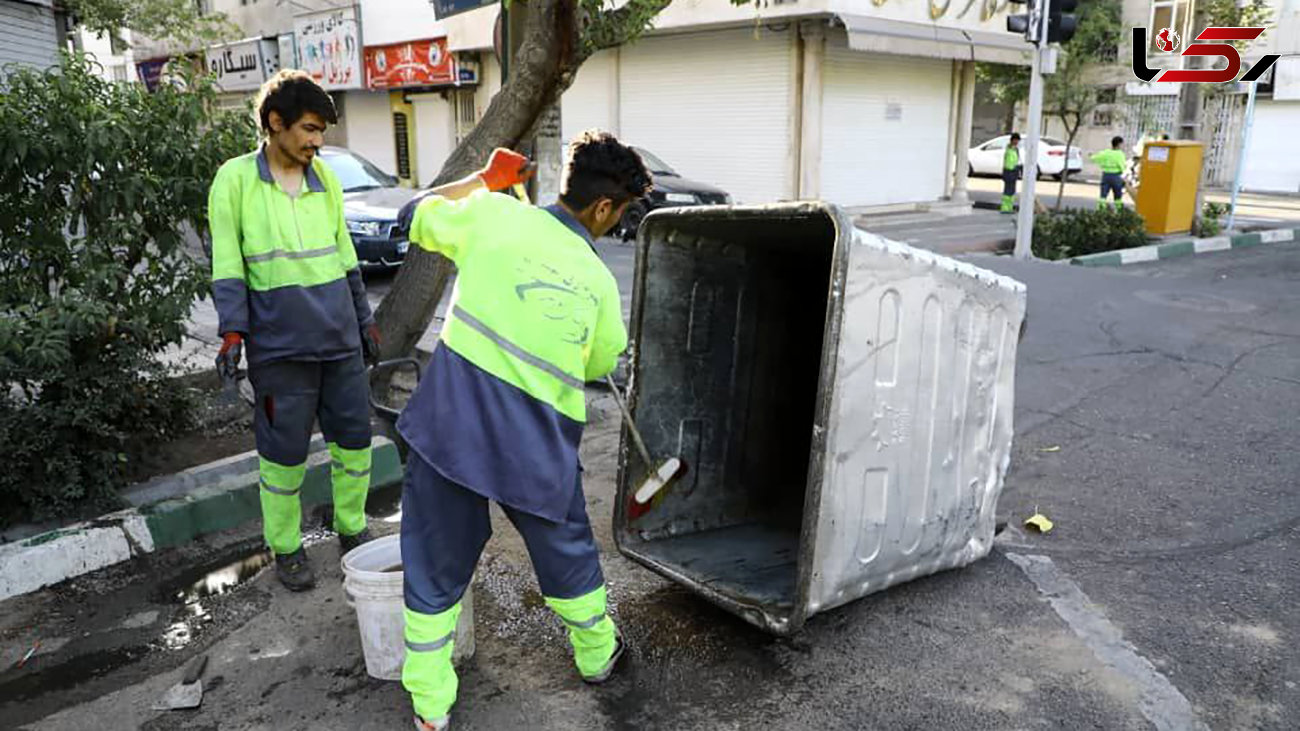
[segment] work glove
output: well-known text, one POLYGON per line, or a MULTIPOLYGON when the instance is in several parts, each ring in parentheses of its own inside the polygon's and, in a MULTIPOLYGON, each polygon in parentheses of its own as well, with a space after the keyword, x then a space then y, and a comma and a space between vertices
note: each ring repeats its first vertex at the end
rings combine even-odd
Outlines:
POLYGON ((363 357, 366 362, 372 364, 377 363, 380 357, 382 342, 382 335, 376 323, 372 323, 362 328, 361 333, 361 337, 363 357))
POLYGON ((242 354, 242 334, 235 332, 228 332, 223 335, 223 340, 216 361, 216 366, 219 377, 226 379, 235 379, 242 354))
POLYGON ((492 153, 486 167, 479 171, 478 175, 488 189, 494 192, 506 190, 531 178, 535 171, 527 157, 513 151, 503 148, 495 148, 492 153))

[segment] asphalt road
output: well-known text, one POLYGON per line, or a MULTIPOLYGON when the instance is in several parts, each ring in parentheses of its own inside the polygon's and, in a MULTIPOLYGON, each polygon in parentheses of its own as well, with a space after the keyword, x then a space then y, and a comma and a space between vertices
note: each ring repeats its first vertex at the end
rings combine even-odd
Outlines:
MULTIPOLYGON (((800 635, 785 641, 768 637, 610 552, 609 528, 618 422, 606 397, 596 397, 583 451, 588 499, 614 601, 613 611, 635 648, 619 679, 600 689, 585 688, 572 674, 558 626, 539 604, 522 547, 501 517, 476 581, 478 655, 465 669, 454 729, 1292 729, 1299 711, 1300 460, 1294 447, 1300 392, 1300 245, 1277 245, 1104 271, 978 255, 970 260, 1028 283, 1030 323, 1018 358, 1015 449, 998 515, 1009 523, 991 557, 966 569, 917 580, 814 618, 800 635), (1036 510, 1057 521, 1048 535, 1029 534, 1017 526, 1036 510)), ((306 595, 286 595, 266 572, 204 605, 209 618, 184 642, 169 641, 191 611, 170 600, 169 588, 192 577, 195 564, 257 542, 253 530, 0 604, 0 661, 10 661, 41 628, 51 649, 22 672, 8 662, 0 676, 0 725, 42 729, 393 729, 409 727, 409 705, 399 685, 367 679, 360 668, 354 622, 337 589, 336 548, 326 539, 310 549, 327 576, 321 587, 306 595), (200 711, 167 715, 147 707, 199 650, 210 654, 209 689, 200 711)), ((626 248, 614 252, 622 286, 627 287, 626 248)))

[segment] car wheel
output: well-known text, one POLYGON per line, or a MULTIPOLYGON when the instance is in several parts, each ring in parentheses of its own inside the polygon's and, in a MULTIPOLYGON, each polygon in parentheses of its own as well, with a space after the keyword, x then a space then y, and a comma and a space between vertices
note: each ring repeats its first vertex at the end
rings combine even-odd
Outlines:
POLYGON ((968 177, 974 177, 975 175, 975 171, 972 164, 968 163, 968 177))
POLYGON ((642 204, 637 203, 629 206, 625 212, 620 223, 621 237, 623 241, 631 241, 636 237, 640 224, 646 214, 646 210, 642 204))

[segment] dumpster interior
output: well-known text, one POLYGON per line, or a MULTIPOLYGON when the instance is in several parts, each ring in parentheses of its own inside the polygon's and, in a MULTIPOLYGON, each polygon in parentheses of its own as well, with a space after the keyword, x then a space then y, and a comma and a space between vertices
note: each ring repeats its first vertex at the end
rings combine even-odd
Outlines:
MULTIPOLYGON (((781 218, 725 209, 713 215, 647 220, 640 256, 638 289, 640 326, 634 377, 636 416, 652 455, 682 457, 688 469, 647 513, 620 526, 623 551, 673 576, 712 590, 742 605, 762 605, 765 611, 788 612, 795 604, 800 541, 814 423, 817 417, 823 343, 836 239, 835 221, 824 211, 813 209, 781 218)), ((639 462, 628 461, 623 490, 633 490, 645 472, 639 462)))

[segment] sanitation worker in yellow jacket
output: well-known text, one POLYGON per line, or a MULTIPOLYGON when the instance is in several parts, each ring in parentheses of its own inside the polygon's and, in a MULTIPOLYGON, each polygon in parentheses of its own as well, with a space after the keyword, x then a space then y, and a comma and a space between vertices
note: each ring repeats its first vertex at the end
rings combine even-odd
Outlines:
POLYGON ((442 336, 420 385, 397 425, 411 449, 402 500, 401 543, 405 577, 405 686, 412 695, 417 728, 446 730, 459 685, 451 660, 461 601, 490 532, 489 501, 497 502, 525 540, 545 601, 567 628, 579 675, 592 684, 608 679, 623 651, 623 641, 606 612, 606 590, 582 490, 578 448, 585 421, 584 384, 611 373, 628 342, 616 282, 592 245, 619 221, 628 204, 646 193, 652 180, 638 155, 607 133, 587 132, 573 142, 558 204, 542 209, 498 193, 527 177, 525 158, 497 149, 484 172, 434 190, 415 206, 409 237, 412 243, 451 258, 459 272, 442 336))
POLYGON ((371 441, 368 385, 362 351, 377 354, 380 337, 368 303, 355 251, 345 224, 341 183, 317 154, 327 127, 338 119, 331 97, 303 71, 282 70, 264 84, 256 104, 264 139, 258 150, 223 163, 209 193, 209 223, 212 242, 212 286, 222 344, 216 367, 232 378, 245 349, 255 396, 255 432, 260 468, 260 495, 265 539, 275 556, 277 578, 292 591, 314 587, 315 576, 302 545, 300 496, 313 424, 317 419, 332 457, 334 524, 344 553, 370 539, 364 509, 370 481, 371 441))

